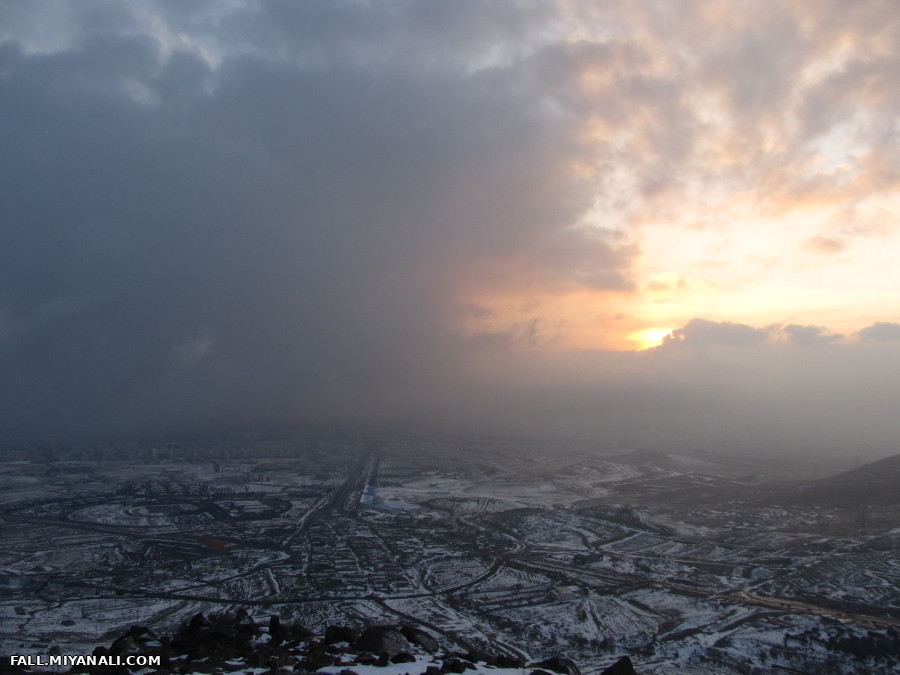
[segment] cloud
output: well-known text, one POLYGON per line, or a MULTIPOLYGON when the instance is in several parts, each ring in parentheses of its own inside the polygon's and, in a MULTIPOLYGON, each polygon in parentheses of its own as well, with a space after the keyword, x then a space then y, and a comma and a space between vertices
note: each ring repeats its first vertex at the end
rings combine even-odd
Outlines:
POLYGON ((843 336, 839 334, 834 334, 824 327, 812 325, 807 325, 789 324, 782 329, 792 344, 799 345, 806 345, 830 343, 840 339, 843 336))
POLYGON ((691 320, 684 326, 673 331, 664 338, 660 349, 686 348, 691 349, 701 349, 713 346, 721 346, 740 347, 756 345, 760 344, 766 340, 768 334, 763 330, 754 328, 748 325, 725 321, 719 322, 696 318, 691 320))
POLYGON ((789 324, 782 327, 772 326, 765 328, 756 328, 749 325, 726 321, 719 322, 696 318, 679 328, 674 330, 663 339, 663 343, 653 351, 692 350, 702 350, 714 347, 747 347, 772 346, 778 344, 780 335, 784 336, 788 344, 799 346, 833 343, 843 337, 822 326, 810 325, 789 324))
MULTIPOLYGON (((824 327, 790 325, 782 330, 789 344, 771 344, 773 331, 715 319, 732 297, 702 294, 756 283, 742 259, 782 260, 784 250, 861 251, 862 223, 885 223, 879 235, 889 243, 896 164, 898 21, 890 3, 745 4, 459 2, 305 3, 265 2, 0 3, 0 217, 0 427, 7 438, 36 438, 173 432, 295 421, 417 421, 570 430, 620 429, 649 439, 738 433, 757 418, 778 419, 785 436, 805 433, 769 401, 774 387, 809 401, 833 392, 823 410, 868 415, 835 384, 856 366, 884 392, 876 357, 888 361, 890 345, 803 351, 793 345, 837 341, 824 327), (652 315, 678 327, 652 355, 597 353, 652 315), (721 413, 719 430, 704 419, 709 406, 721 413)), ((795 287, 775 274, 793 260, 764 270, 769 285, 786 298, 795 287)), ((803 403, 803 423, 814 428, 817 405, 803 403)), ((864 338, 890 333, 878 324, 859 333, 864 338)), ((888 435, 890 420, 880 417, 870 427, 888 435)))
POLYGON ((900 341, 900 324, 892 322, 877 322, 869 326, 858 331, 857 335, 866 340, 890 342, 900 341))
POLYGON ((653 351, 690 350, 702 350, 714 347, 753 347, 777 345, 779 341, 779 334, 784 336, 788 344, 799 346, 832 343, 844 337, 822 326, 810 325, 789 324, 782 327, 772 326, 765 328, 756 328, 749 325, 726 321, 719 322, 696 318, 691 320, 682 327, 674 330, 663 339, 663 343, 653 351))
MULTIPOLYGON (((203 53, 204 37, 172 43, 177 28, 191 25, 193 15, 167 12, 146 24, 129 4, 54 51, 28 51, 12 40, 0 45, 0 94, 6 102, 0 121, 11 132, 1 139, 5 227, 0 244, 0 285, 11 320, 3 323, 4 344, 24 333, 17 317, 29 317, 75 293, 106 298, 102 306, 77 316, 3 360, 1 397, 7 433, 79 434, 201 427, 217 420, 243 423, 371 415, 384 399, 405 399, 453 373, 454 346, 447 346, 447 307, 476 280, 481 288, 539 285, 544 288, 584 287, 627 291, 632 246, 596 229, 573 229, 592 202, 592 188, 572 173, 582 153, 569 121, 543 111, 544 82, 531 80, 527 56, 489 59, 490 48, 539 26, 512 8, 484 25, 486 11, 479 2, 449 18, 415 4, 395 10, 342 3, 315 8, 273 3, 222 18, 218 35, 235 34, 236 46, 210 61, 203 53), (435 39, 447 53, 434 57, 435 39)), ((541 320, 505 333, 533 340, 541 320)), ((87 4, 87 11, 105 13, 108 6, 87 4)))
POLYGON ((821 235, 817 235, 804 241, 802 246, 806 249, 814 252, 830 254, 841 252, 846 249, 847 245, 843 239, 827 237, 821 235))

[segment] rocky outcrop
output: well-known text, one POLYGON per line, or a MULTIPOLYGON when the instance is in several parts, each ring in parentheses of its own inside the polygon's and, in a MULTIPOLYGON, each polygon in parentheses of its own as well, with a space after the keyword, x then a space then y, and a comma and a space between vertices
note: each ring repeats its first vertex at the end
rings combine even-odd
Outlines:
MULTIPOLYGON (((129 655, 160 656, 160 663, 155 672, 159 675, 243 672, 250 669, 264 669, 272 675, 313 672, 329 666, 342 675, 357 675, 358 668, 395 665, 408 667, 407 675, 462 675, 468 671, 473 675, 503 669, 525 669, 527 664, 519 657, 506 654, 444 653, 437 639, 424 629, 410 624, 400 626, 387 624, 371 626, 360 632, 351 627, 330 625, 322 634, 316 634, 297 624, 285 625, 276 615, 258 623, 246 610, 241 609, 235 614, 197 614, 182 624, 172 637, 158 637, 146 627, 135 626, 112 642, 110 647, 97 647, 94 653, 99 656, 129 655)), ((528 665, 531 675, 581 675, 577 665, 569 659, 559 656, 528 665)), ((128 675, 128 668, 92 667, 75 667, 69 672, 111 675, 128 675)), ((629 659, 625 657, 605 671, 603 675, 630 675, 635 672, 629 659)), ((0 674, 14 672, 20 675, 36 675, 37 670, 9 669, 9 661, 0 664, 0 674)))
POLYGON ((354 644, 359 651, 368 651, 378 654, 387 653, 389 659, 400 653, 408 653, 412 651, 412 645, 398 628, 388 625, 380 625, 366 628, 354 644))
POLYGON ((563 675, 581 675, 580 671, 576 664, 570 659, 557 656, 531 665, 532 667, 553 672, 563 675))
POLYGON ((621 658, 614 664, 600 673, 600 675, 637 675, 636 671, 634 670, 632 662, 628 656, 625 656, 621 658))
POLYGON ((401 631, 404 637, 411 643, 421 648, 426 653, 436 654, 440 650, 440 646, 436 639, 423 630, 410 624, 406 624, 401 627, 401 631))

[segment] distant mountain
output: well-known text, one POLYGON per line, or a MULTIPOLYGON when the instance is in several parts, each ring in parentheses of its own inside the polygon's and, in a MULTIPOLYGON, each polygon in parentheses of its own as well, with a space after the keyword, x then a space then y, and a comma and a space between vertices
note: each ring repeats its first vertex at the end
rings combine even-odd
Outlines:
POLYGON ((833 506, 853 506, 865 504, 874 505, 890 505, 900 503, 900 454, 869 463, 849 471, 811 483, 799 486, 797 492, 797 501, 804 503, 812 503, 833 506))

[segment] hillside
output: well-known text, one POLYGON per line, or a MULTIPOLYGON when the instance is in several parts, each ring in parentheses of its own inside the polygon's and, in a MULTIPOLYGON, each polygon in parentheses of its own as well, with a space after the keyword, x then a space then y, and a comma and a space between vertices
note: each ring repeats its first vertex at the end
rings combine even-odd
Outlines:
MULTIPOLYGON (((101 646, 92 650, 95 657, 159 656, 161 665, 143 669, 108 666, 76 666, 67 672, 100 674, 138 672, 166 675, 173 673, 321 673, 331 675, 432 675, 462 674, 471 671, 471 675, 581 675, 578 666, 569 659, 557 657, 529 664, 517 657, 502 654, 454 653, 443 650, 435 638, 419 626, 374 625, 360 631, 344 626, 328 626, 323 635, 317 635, 298 625, 283 625, 276 615, 261 626, 242 608, 235 614, 197 615, 180 627, 173 637, 159 637, 146 627, 134 626, 107 648, 101 646)), ((0 660, 0 674, 34 674, 60 671, 12 665, 8 656, 0 660)), ((599 675, 636 675, 629 658, 622 657, 599 675)))
POLYGON ((900 454, 876 461, 825 479, 799 486, 797 490, 798 501, 802 503, 813 503, 831 506, 848 507, 860 505, 891 505, 900 503, 900 454))

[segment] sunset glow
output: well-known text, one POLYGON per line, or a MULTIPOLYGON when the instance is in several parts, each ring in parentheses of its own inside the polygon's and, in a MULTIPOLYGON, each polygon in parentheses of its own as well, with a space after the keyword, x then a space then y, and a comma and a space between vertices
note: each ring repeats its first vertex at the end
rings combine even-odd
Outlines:
POLYGON ((628 340, 632 341, 638 345, 636 348, 640 350, 656 347, 662 344, 664 338, 672 332, 672 329, 662 328, 649 328, 628 335, 628 340))

